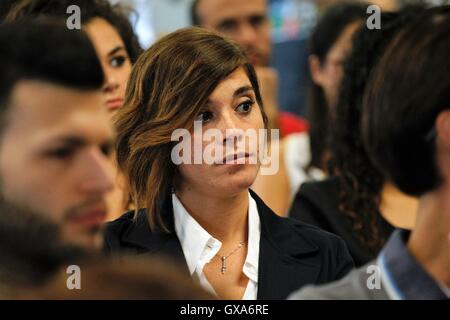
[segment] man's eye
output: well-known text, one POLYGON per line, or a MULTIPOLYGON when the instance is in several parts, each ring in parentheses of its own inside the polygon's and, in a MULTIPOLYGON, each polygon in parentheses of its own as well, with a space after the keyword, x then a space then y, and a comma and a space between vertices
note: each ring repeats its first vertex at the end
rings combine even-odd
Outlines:
POLYGON ((229 20, 231 21, 225 21, 219 25, 218 29, 222 32, 229 32, 233 31, 236 27, 236 25, 237 25, 235 21, 229 20))
POLYGON ((122 66, 125 62, 127 58, 124 56, 116 56, 118 57, 113 57, 110 61, 110 65, 114 68, 118 68, 122 66))
POLYGON ((250 24, 254 27, 258 27, 263 24, 266 20, 266 17, 264 16, 254 16, 250 18, 250 24))
POLYGON ((55 148, 57 149, 50 150, 46 153, 48 157, 59 159, 64 159, 68 158, 73 155, 73 150, 69 148, 55 148))
POLYGON ((196 121, 202 121, 200 122, 205 123, 209 121, 213 118, 213 113, 209 111, 204 111, 199 113, 196 119, 196 121))
POLYGON ((237 112, 242 113, 249 113, 252 109, 254 102, 254 101, 249 100, 239 105, 238 106, 236 109, 237 112))

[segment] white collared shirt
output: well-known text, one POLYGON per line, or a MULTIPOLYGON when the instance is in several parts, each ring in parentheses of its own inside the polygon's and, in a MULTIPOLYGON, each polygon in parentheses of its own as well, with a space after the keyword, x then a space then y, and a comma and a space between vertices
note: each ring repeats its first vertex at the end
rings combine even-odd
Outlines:
MULTIPOLYGON (((180 201, 177 196, 173 192, 172 200, 174 215, 175 230, 182 247, 184 254, 191 276, 197 279, 204 288, 213 294, 217 296, 216 292, 205 276, 203 270, 204 266, 211 261, 220 250, 222 243, 209 234, 187 211, 180 201)), ((258 280, 259 245, 260 241, 260 220, 256 203, 249 193, 248 228, 248 249, 246 259, 243 266, 243 272, 249 280, 242 299, 245 300, 256 300, 257 296, 258 280)))

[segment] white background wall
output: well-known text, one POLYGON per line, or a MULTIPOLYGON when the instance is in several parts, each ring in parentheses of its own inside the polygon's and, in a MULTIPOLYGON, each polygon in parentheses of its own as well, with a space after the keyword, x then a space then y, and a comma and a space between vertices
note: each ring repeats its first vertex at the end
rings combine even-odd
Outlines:
POLYGON ((112 0, 113 3, 119 2, 121 3, 128 4, 136 10, 138 17, 136 27, 136 31, 140 38, 141 43, 145 48, 147 47, 158 38, 165 34, 180 28, 185 27, 190 25, 190 16, 189 18, 190 7, 192 0, 112 0))

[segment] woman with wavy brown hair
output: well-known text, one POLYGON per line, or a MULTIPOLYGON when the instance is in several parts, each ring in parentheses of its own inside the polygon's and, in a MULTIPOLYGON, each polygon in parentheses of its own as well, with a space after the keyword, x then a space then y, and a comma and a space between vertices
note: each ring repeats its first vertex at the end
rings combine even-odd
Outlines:
POLYGON ((323 283, 342 277, 353 265, 343 241, 318 229, 277 216, 250 188, 256 178, 261 162, 256 156, 265 146, 259 143, 256 150, 245 146, 240 152, 229 142, 247 140, 242 132, 265 130, 267 124, 255 72, 246 55, 240 47, 218 35, 199 28, 178 30, 164 37, 143 53, 134 66, 126 94, 126 104, 118 111, 116 122, 118 132, 117 161, 125 176, 134 206, 137 210, 127 213, 106 227, 105 250, 111 253, 149 253, 169 256, 182 265, 183 269, 203 286, 218 297, 236 299, 283 299, 293 290, 308 283, 323 283), (199 138, 203 156, 208 145, 202 131, 214 130, 220 137, 212 141, 214 162, 190 162, 197 152, 195 143, 199 138), (181 140, 191 146, 180 153, 187 161, 179 163, 173 158, 174 150, 180 145, 172 138, 177 129, 187 133, 181 140))

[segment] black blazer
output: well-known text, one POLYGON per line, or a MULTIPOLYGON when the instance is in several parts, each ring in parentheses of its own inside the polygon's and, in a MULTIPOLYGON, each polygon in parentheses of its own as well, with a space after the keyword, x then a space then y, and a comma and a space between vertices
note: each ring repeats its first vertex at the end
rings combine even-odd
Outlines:
MULTIPOLYGON (((307 284, 315 284, 326 283, 343 277, 353 266, 353 262, 343 241, 336 236, 309 225, 304 224, 288 218, 282 218, 276 215, 254 192, 250 191, 252 196, 256 201, 261 223, 261 229, 258 283, 257 299, 284 299, 292 292, 307 284)), ((129 212, 116 220, 107 224, 105 236, 105 250, 109 253, 125 253, 166 255, 179 261, 188 274, 188 269, 181 245, 174 230, 173 208, 170 194, 163 203, 161 212, 164 221, 171 233, 166 233, 157 227, 153 233, 149 227, 145 210, 139 211, 137 218, 133 222, 133 213, 129 212)))
MULTIPOLYGON (((355 263, 356 267, 364 265, 376 257, 362 241, 357 237, 349 220, 338 210, 340 183, 338 178, 333 177, 322 181, 314 182, 309 182, 302 184, 294 199, 288 214, 292 218, 318 227, 329 232, 336 234, 344 240, 355 263)), ((378 225, 381 235, 387 240, 395 228, 391 225, 380 215, 378 218, 378 225)))

